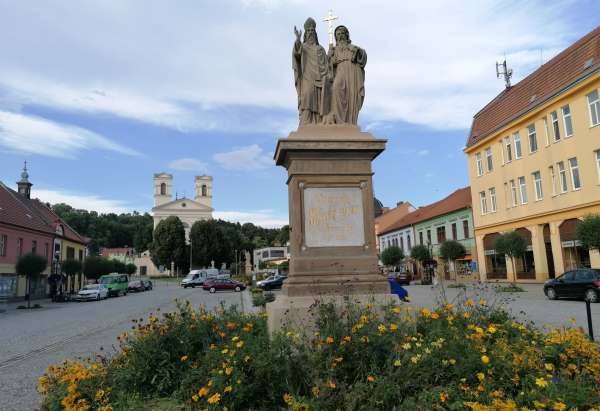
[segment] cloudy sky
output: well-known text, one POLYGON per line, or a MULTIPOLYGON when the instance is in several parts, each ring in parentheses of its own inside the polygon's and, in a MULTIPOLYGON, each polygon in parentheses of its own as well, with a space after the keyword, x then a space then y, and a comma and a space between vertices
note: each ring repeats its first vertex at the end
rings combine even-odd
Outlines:
MULTIPOLYGON (((213 174, 215 217, 272 226, 287 223, 287 194, 284 169, 275 167, 271 157, 277 140, 297 127, 296 99, 291 64, 294 25, 301 26, 308 15, 320 21, 330 6, 350 30, 352 41, 367 50, 366 99, 359 121, 361 128, 389 141, 387 149, 374 163, 376 196, 387 206, 402 200, 422 206, 468 184, 466 161, 462 151, 473 114, 503 89, 503 81, 496 79, 495 62, 506 58, 518 81, 597 25, 600 1, 405 1, 203 0, 22 1, 0 0, 0 180, 13 187, 24 160, 28 161, 34 197, 103 212, 149 211, 153 205, 152 174, 163 171, 174 174, 174 189, 181 195, 193 196, 193 175, 213 174)), ((327 43, 327 25, 320 22, 317 29, 322 45, 327 43)))

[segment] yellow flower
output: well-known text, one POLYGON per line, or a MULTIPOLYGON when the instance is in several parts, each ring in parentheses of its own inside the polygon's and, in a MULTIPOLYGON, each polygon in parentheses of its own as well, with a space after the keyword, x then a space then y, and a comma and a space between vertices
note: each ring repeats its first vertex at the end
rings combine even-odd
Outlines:
POLYGON ((332 381, 329 381, 327 385, 330 389, 334 389, 336 388, 336 384, 332 381))
POLYGON ((554 369, 554 365, 550 363, 545 363, 545 369, 550 372, 552 372, 554 369))
POLYGON ((394 361, 394 366, 397 367, 401 366, 401 361, 398 359, 394 361))
POLYGON ((333 344, 334 342, 334 338, 330 336, 328 336, 325 341, 328 344, 333 344))
POLYGON ((484 299, 480 299, 479 301, 479 305, 483 306, 487 305, 487 301, 484 299))
POLYGON ((222 350, 221 353, 223 354, 227 354, 229 350, 226 348, 222 350))
POLYGON ((360 322, 365 323, 369 322, 368 321, 368 316, 364 315, 361 315, 360 318, 360 322))
POLYGON ((477 378, 481 381, 483 381, 485 378, 485 374, 481 372, 480 372, 476 374, 477 378))
POLYGON ((227 367, 225 370, 225 374, 229 376, 233 372, 233 368, 231 367, 227 367))
POLYGON ((243 341, 239 341, 238 343, 237 341, 236 347, 238 348, 242 348, 244 344, 244 342, 243 341))
POLYGON ((456 364, 456 360, 452 358, 448 360, 450 361, 448 362, 452 365, 455 365, 456 364))
POLYGON ((343 361, 343 357, 338 357, 333 360, 337 363, 341 363, 343 361))
POLYGON ((490 334, 494 334, 497 330, 497 328, 495 326, 491 325, 488 327, 488 331, 490 334))
POLYGON ((197 402, 199 399, 198 395, 194 394, 193 396, 192 394, 192 401, 197 402))
POLYGON ((567 405, 561 402, 556 402, 555 404, 554 402, 553 410, 556 411, 563 411, 567 409, 567 405))
POLYGON ((490 361, 489 357, 487 355, 483 355, 482 357, 481 355, 481 360, 484 364, 488 364, 490 361))
POLYGON ((100 389, 96 392, 95 396, 95 400, 98 401, 99 401, 104 397, 105 393, 104 390, 100 389))
POLYGON ((208 400, 207 400, 209 404, 215 404, 219 402, 221 398, 221 396, 219 393, 215 393, 215 394, 208 398, 208 400))
POLYGON ((465 305, 468 306, 472 306, 474 305, 474 301, 472 299, 468 299, 465 301, 465 305))
POLYGON ((448 303, 444 306, 448 309, 450 310, 455 306, 451 303, 448 303))
POLYGON ((315 386, 314 385, 311 390, 314 397, 318 397, 320 393, 320 391, 319 387, 315 386))
POLYGON ((234 336, 233 338, 232 336, 232 341, 235 342, 239 340, 239 336, 234 336))
POLYGON ((367 336, 362 336, 361 339, 362 342, 367 343, 369 342, 369 337, 367 336))
POLYGON ((401 311, 399 307, 393 307, 391 311, 396 314, 400 314, 401 311))
POLYGON ((344 336, 343 339, 344 342, 351 342, 352 338, 351 336, 344 336))
POLYGON ((543 388, 548 386, 548 382, 542 377, 543 378, 536 378, 535 383, 538 386, 543 388))
POLYGON ((409 350, 411 349, 411 345, 410 343, 406 343, 402 345, 402 348, 405 350, 409 350))
POLYGON ((381 325, 378 325, 378 331, 381 333, 383 333, 387 331, 387 327, 383 324, 379 324, 381 325))
POLYGON ((464 312, 463 314, 463 318, 468 319, 471 317, 471 314, 467 312, 464 312))
POLYGON ((291 394, 287 393, 286 392, 283 396, 284 402, 289 405, 291 405, 293 401, 293 398, 291 394))
POLYGON ((198 396, 201 398, 207 395, 208 395, 209 391, 210 390, 206 387, 202 387, 198 392, 198 396))
POLYGON ((369 382, 373 382, 375 381, 375 377, 370 375, 368 376, 367 377, 367 381, 369 382))
POLYGON ((425 317, 428 317, 432 314, 431 313, 427 308, 423 308, 421 311, 421 315, 425 317))
POLYGON ((182 362, 184 362, 188 360, 188 356, 186 355, 185 355, 181 357, 180 360, 182 362))
POLYGON ((232 387, 230 386, 226 386, 224 389, 224 393, 227 393, 232 391, 232 387))
POLYGON ((439 395, 440 401, 442 402, 446 402, 448 399, 448 394, 444 392, 441 392, 439 395))
POLYGON ((396 324, 392 323, 389 327, 390 331, 392 331, 393 332, 398 330, 398 326, 396 324))
POLYGON ((440 316, 436 313, 432 313, 431 316, 432 319, 438 319, 439 317, 440 316))

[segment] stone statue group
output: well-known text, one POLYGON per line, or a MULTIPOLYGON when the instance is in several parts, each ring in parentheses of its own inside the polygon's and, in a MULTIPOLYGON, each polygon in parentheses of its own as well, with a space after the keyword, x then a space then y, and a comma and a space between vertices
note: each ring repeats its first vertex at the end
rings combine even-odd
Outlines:
POLYGON ((316 21, 309 17, 304 24, 304 35, 302 39, 302 31, 293 27, 296 38, 293 49, 293 65, 296 89, 298 94, 299 122, 300 126, 312 124, 349 124, 356 125, 359 112, 362 106, 365 94, 364 85, 365 74, 364 69, 367 59, 366 51, 351 43, 348 29, 344 26, 339 26, 335 29, 334 34, 336 45, 330 45, 328 52, 319 44, 316 29, 316 21))

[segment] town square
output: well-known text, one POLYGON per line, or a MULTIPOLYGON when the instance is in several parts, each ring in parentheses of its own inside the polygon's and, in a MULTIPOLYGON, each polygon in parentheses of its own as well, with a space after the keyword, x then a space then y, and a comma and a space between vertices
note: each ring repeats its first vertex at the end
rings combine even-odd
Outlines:
POLYGON ((0 396, 1 410, 600 410, 600 86, 600 5, 593 1, 467 2, 459 7, 450 2, 338 2, 259 0, 145 2, 133 1, 0 2, 1 41, 0 82, 0 396))

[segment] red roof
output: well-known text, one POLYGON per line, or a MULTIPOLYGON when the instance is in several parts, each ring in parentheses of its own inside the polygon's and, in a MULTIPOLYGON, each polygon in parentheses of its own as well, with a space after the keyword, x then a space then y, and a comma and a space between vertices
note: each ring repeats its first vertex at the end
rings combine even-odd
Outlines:
POLYGON ((503 91, 475 115, 467 143, 467 147, 471 146, 537 106, 542 104, 576 82, 594 73, 600 69, 600 25, 598 27, 566 49, 515 85, 503 91))
POLYGON ((398 230, 405 227, 462 209, 471 207, 471 192, 470 187, 466 187, 457 190, 442 200, 420 208, 415 211, 408 214, 393 224, 387 227, 378 234, 381 235, 398 230))
POLYGON ((75 242, 83 244, 87 244, 86 238, 82 236, 78 233, 56 214, 45 204, 38 199, 32 199, 34 200, 29 200, 30 208, 35 209, 48 225, 52 227, 54 231, 59 224, 63 226, 63 235, 62 237, 75 242))

